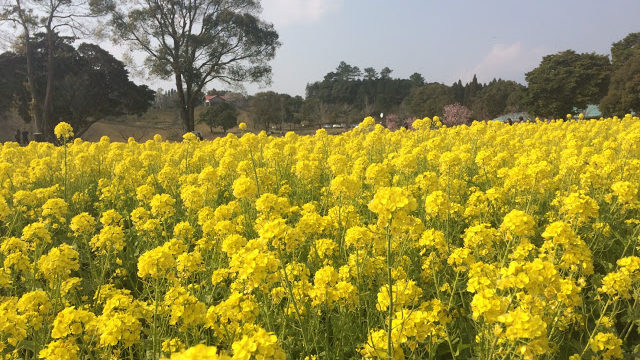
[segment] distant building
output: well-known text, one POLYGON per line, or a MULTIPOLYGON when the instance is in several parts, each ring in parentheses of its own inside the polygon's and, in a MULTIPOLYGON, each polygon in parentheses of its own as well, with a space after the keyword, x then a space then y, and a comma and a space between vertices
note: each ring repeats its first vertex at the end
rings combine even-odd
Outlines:
POLYGON ((217 95, 206 95, 204 99, 204 102, 205 106, 209 106, 213 104, 222 102, 226 102, 226 100, 223 96, 217 95))
POLYGON ((602 112, 600 110, 598 105, 593 104, 589 104, 586 109, 582 110, 580 110, 574 107, 573 110, 574 113, 581 113, 583 114, 585 119, 597 119, 603 116, 602 112))

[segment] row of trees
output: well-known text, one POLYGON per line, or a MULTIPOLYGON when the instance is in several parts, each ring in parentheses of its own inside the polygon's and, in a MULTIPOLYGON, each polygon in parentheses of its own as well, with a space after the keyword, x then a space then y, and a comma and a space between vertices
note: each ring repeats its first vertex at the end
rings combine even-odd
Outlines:
POLYGON ((427 83, 421 74, 415 73, 406 79, 391 77, 392 70, 386 67, 379 72, 372 68, 366 68, 362 72, 358 67, 341 62, 335 70, 325 75, 323 80, 308 84, 305 98, 276 93, 271 91, 259 93, 253 96, 248 96, 245 103, 236 107, 250 114, 256 127, 266 129, 283 123, 317 125, 330 123, 351 124, 359 122, 364 116, 375 115, 382 113, 401 119, 437 114, 442 115, 444 107, 449 104, 458 103, 471 109, 473 118, 483 119, 492 118, 506 112, 519 111, 524 108, 524 100, 526 93, 526 87, 515 82, 498 79, 485 84, 479 83, 476 77, 468 83, 464 84, 460 81, 449 86, 439 83, 427 83))
POLYGON ((359 67, 342 62, 321 80, 307 85, 305 99, 271 92, 260 93, 248 98, 242 109, 252 114, 257 127, 268 129, 271 125, 284 122, 317 124, 328 123, 354 123, 369 115, 387 114, 387 124, 392 127, 404 124, 405 120, 417 117, 438 115, 453 124, 468 119, 492 119, 503 114, 521 112, 527 112, 533 116, 555 118, 583 111, 590 104, 599 104, 602 112, 607 115, 623 115, 629 112, 640 112, 640 33, 633 33, 612 45, 610 56, 593 53, 579 53, 569 50, 545 56, 536 68, 525 74, 527 86, 509 80, 495 79, 486 84, 480 83, 475 75, 471 81, 465 84, 460 80, 450 85, 434 82, 426 82, 421 74, 415 73, 405 79, 391 77, 393 71, 387 67, 378 71, 369 67, 361 71, 359 67))
MULTIPOLYGON (((526 111, 533 116, 549 117, 563 117, 567 114, 583 111, 590 104, 598 104, 605 115, 623 115, 629 112, 640 112, 640 33, 633 33, 612 45, 610 56, 592 53, 579 53, 569 50, 545 56, 539 66, 524 75, 528 86, 509 80, 495 79, 485 84, 479 83, 475 75, 471 81, 465 84, 460 80, 450 85, 434 82, 426 82, 422 74, 414 73, 407 79, 391 78, 392 70, 386 67, 378 72, 372 68, 365 68, 363 72, 356 66, 341 62, 334 71, 327 73, 321 81, 308 84, 305 98, 299 106, 290 107, 290 114, 284 118, 311 123, 331 123, 356 122, 364 116, 383 113, 392 114, 394 119, 405 119, 430 115, 443 115, 446 105, 458 104, 466 109, 455 108, 457 113, 468 114, 468 119, 491 119, 503 114, 526 111)), ((263 99, 271 99, 274 114, 281 107, 282 97, 287 95, 271 94, 257 94, 263 99)), ((283 118, 280 112, 274 119, 283 118)))
MULTIPOLYGON (((270 91, 255 94, 254 96, 243 96, 237 93, 223 92, 217 94, 224 94, 225 101, 221 101, 208 106, 200 115, 198 120, 208 125, 213 133, 214 128, 221 128, 225 131, 234 127, 236 124, 241 111, 248 114, 250 120, 256 128, 267 129, 274 127, 278 127, 282 128, 284 124, 302 124, 304 99, 299 96, 293 97, 287 94, 281 94, 270 91)), ((316 120, 312 123, 317 124, 316 120)))

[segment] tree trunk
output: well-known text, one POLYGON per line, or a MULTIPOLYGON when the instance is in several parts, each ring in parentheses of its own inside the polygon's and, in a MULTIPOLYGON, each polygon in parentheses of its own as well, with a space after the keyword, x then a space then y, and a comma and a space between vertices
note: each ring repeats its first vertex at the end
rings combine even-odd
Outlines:
MULTIPOLYGON (((29 91, 32 99, 32 107, 30 110, 31 115, 35 123, 35 133, 44 134, 42 118, 42 105, 36 89, 36 85, 34 77, 33 62, 33 51, 31 43, 30 34, 26 25, 25 28, 25 45, 26 55, 27 77, 29 87, 29 91)), ((35 139, 39 141, 44 139, 35 139)))
POLYGON ((186 132, 194 131, 193 120, 193 115, 191 103, 185 96, 186 95, 184 90, 183 85, 182 77, 180 73, 176 73, 175 77, 176 83, 176 89, 178 94, 180 110, 180 114, 182 122, 183 127, 186 132))
POLYGON ((188 111, 188 118, 191 130, 188 131, 194 131, 195 129, 195 109, 194 102, 193 100, 189 102, 188 111))
POLYGON ((43 107, 42 124, 43 133, 45 137, 50 139, 52 137, 50 125, 52 110, 52 103, 54 88, 55 71, 54 70, 55 65, 54 62, 54 37, 53 30, 48 27, 46 37, 47 35, 47 78, 46 89, 43 107))
MULTIPOLYGON (((34 121, 35 125, 35 134, 44 134, 42 119, 42 103, 36 88, 33 65, 33 50, 31 42, 30 31, 20 1, 16 2, 18 9, 20 21, 23 27, 25 39, 26 62, 27 70, 27 80, 32 102, 32 105, 30 109, 30 115, 34 121)), ((40 136, 35 135, 37 141, 45 140, 40 136)))
POLYGON ((195 104, 195 97, 192 85, 189 81, 186 84, 186 100, 187 108, 186 106, 187 114, 187 124, 188 122, 187 131, 190 132, 195 130, 194 112, 195 104))

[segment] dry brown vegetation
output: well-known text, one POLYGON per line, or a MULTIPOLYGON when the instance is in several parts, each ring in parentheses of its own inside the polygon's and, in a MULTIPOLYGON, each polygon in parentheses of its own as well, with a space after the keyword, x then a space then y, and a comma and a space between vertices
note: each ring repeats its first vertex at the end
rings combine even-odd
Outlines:
MULTIPOLYGON (((140 143, 153 138, 154 134, 161 134, 166 140, 180 141, 184 132, 177 110, 166 110, 152 109, 141 116, 124 116, 100 121, 94 124, 80 137, 85 141, 97 141, 103 136, 107 136, 113 141, 126 141, 131 137, 140 143)), ((33 125, 24 123, 14 112, 0 116, 0 142, 15 141, 14 136, 17 129, 29 131, 30 137, 33 132, 33 125)), ((316 132, 317 127, 303 128, 291 128, 285 126, 282 130, 278 129, 271 130, 273 135, 280 135, 292 130, 302 135, 310 135, 316 132)), ((206 140, 226 135, 220 130, 212 133, 205 124, 196 123, 196 131, 200 132, 206 140)), ((247 112, 241 111, 237 121, 252 124, 250 116, 247 112)), ((345 129, 327 129, 327 133, 334 134, 342 133, 345 129)), ((238 127, 228 131, 236 134, 240 134, 238 127)), ((196 119, 204 108, 203 107, 196 109, 196 119)))

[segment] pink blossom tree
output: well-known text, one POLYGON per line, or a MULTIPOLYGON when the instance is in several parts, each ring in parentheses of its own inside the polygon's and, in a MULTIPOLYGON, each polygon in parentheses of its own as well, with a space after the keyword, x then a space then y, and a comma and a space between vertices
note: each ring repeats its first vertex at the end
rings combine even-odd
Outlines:
POLYGON ((414 130, 412 126, 413 122, 418 118, 412 117, 402 119, 399 115, 395 114, 388 114, 390 115, 385 115, 384 120, 384 125, 389 129, 393 131, 399 129, 403 127, 407 129, 414 130))
POLYGON ((399 116, 395 114, 389 114, 384 117, 384 122, 386 127, 391 130, 396 130, 403 126, 403 124, 399 116))
POLYGON ((447 126, 462 125, 470 123, 470 119, 472 114, 470 110, 466 107, 458 103, 445 105, 442 123, 447 126))

